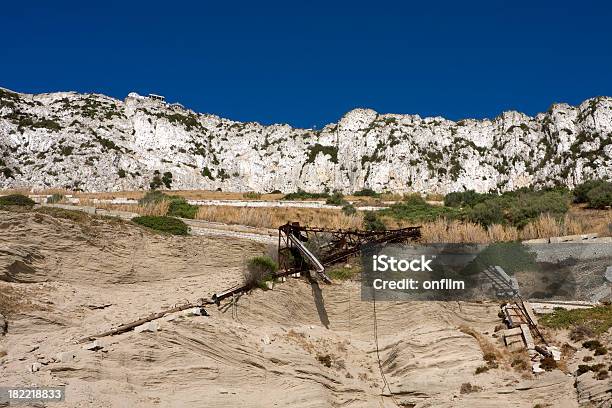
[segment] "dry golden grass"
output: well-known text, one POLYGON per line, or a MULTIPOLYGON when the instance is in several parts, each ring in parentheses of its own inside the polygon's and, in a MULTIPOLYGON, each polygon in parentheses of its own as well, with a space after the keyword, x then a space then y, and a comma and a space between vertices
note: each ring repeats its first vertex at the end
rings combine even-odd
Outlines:
POLYGON ((4 189, 0 190, 0 195, 18 194, 29 195, 49 195, 56 194, 69 195, 74 193, 69 190, 58 188, 41 189, 21 188, 12 188, 10 189, 4 189))
MULTIPOLYGON (((172 190, 168 191, 162 191, 166 194, 171 195, 176 195, 191 200, 250 200, 242 195, 245 193, 233 192, 226 192, 199 190, 172 190)), ((106 199, 123 198, 139 200, 146 194, 146 191, 122 191, 120 192, 83 193, 75 193, 80 198, 89 198, 106 199)), ((262 194, 258 200, 271 201, 280 200, 285 194, 262 194)))
POLYGON ((610 235, 610 225, 612 222, 612 211, 599 211, 596 213, 591 213, 583 211, 571 211, 560 219, 554 217, 547 214, 543 214, 537 219, 530 223, 521 230, 520 235, 520 239, 550 238, 550 237, 592 233, 596 233, 602 236, 610 235))
MULTIPOLYGON (((591 233, 596 233, 602 236, 609 236, 612 222, 612 211, 592 210, 574 205, 563 218, 555 218, 545 213, 521 230, 511 226, 495 224, 486 229, 474 223, 443 219, 421 224, 422 228, 423 242, 430 243, 440 242, 457 243, 469 242, 484 243, 542 238, 557 236, 591 233)), ((363 225, 363 213, 347 216, 339 209, 324 209, 281 207, 267 207, 201 206, 196 217, 198 219, 229 224, 236 224, 264 228, 275 228, 290 221, 305 225, 338 229, 361 229, 363 225)), ((145 215, 167 215, 168 202, 144 206, 138 205, 97 204, 99 208, 127 211, 145 215)), ((243 193, 229 193, 197 191, 172 192, 187 198, 200 199, 240 199, 243 193)), ((415 223, 384 217, 384 221, 389 228, 399 228, 416 225, 415 223)), ((128 198, 139 198, 143 192, 128 192, 121 196, 116 193, 105 193, 107 198, 122 196, 128 198)), ((87 195, 81 195, 81 205, 94 205, 87 195)), ((265 199, 278 198, 279 195, 264 195, 265 199)), ((103 194, 95 194, 99 198, 105 198, 103 194)))
POLYGON ((484 336, 471 327, 464 325, 459 326, 459 330, 465 334, 472 336, 478 343, 481 350, 483 354, 483 359, 488 362, 493 361, 502 361, 504 357, 503 353, 492 343, 484 336))
POLYGON ((481 243, 485 243, 516 240, 518 236, 518 231, 514 228, 501 225, 492 225, 488 230, 477 224, 444 219, 440 219, 422 225, 422 241, 428 243, 444 242, 451 243, 462 243, 466 242, 481 243))
POLYGON ((275 228, 288 222, 300 222, 300 224, 305 225, 338 229, 357 229, 362 227, 362 216, 359 214, 348 216, 344 214, 339 210, 284 207, 280 208, 230 207, 232 206, 201 206, 195 218, 202 220, 232 224, 246 225, 256 227, 275 228))
POLYGON ((164 200, 158 203, 152 203, 144 205, 134 204, 117 204, 101 203, 93 204, 90 200, 86 199, 87 200, 81 200, 81 205, 88 206, 97 206, 95 207, 108 210, 123 211, 136 213, 140 215, 157 216, 163 216, 167 214, 170 202, 166 200, 164 200))
POLYGON ((37 310, 45 310, 48 308, 39 304, 34 304, 30 299, 36 299, 42 293, 42 289, 35 289, 29 288, 25 290, 8 283, 0 282, 0 311, 5 317, 9 318, 16 314, 37 310))

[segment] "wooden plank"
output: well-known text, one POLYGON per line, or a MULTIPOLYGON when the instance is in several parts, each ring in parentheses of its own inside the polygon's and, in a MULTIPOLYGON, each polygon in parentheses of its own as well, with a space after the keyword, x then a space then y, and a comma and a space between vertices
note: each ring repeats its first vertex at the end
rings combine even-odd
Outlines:
POLYGON ((528 316, 535 325, 538 325, 538 320, 536 315, 535 314, 531 305, 528 301, 524 301, 523 304, 523 305, 528 316))
POLYGON ((528 350, 532 350, 535 349, 535 344, 528 325, 524 324, 521 324, 522 335, 526 346, 528 350))
POLYGON ((522 336, 512 336, 510 337, 505 337, 504 340, 504 344, 505 342, 506 346, 510 346, 514 344, 519 344, 524 347, 525 343, 522 336))
POLYGON ((521 327, 516 327, 518 328, 514 328, 503 330, 502 333, 503 336, 507 337, 515 335, 519 335, 522 334, 522 330, 521 327))

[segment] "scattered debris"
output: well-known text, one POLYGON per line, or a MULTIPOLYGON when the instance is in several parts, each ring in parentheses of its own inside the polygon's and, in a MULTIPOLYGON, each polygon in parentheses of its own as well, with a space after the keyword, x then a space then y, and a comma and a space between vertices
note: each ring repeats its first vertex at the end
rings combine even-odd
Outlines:
POLYGON ((106 303, 98 305, 93 304, 87 305, 88 308, 94 310, 100 309, 104 309, 113 305, 112 303, 106 303))
POLYGON ((83 346, 83 349, 91 351, 97 351, 103 349, 104 347, 100 340, 95 340, 94 342, 87 344, 83 346))
POLYGON ((65 351, 67 352, 61 352, 57 354, 56 355, 55 360, 56 362, 67 363, 75 359, 76 358, 76 354, 75 353, 70 351, 65 351))
POLYGON ((550 353, 555 361, 560 361, 561 359, 561 352, 559 348, 555 346, 548 346, 547 348, 550 353))
POLYGON ((268 335, 264 335, 261 340, 262 340, 262 342, 266 345, 267 345, 271 344, 271 341, 268 335))
POLYGON ((183 316, 209 316, 208 312, 202 307, 194 307, 189 309, 188 309, 183 312, 183 316))
POLYGON ((30 373, 31 371, 33 373, 38 371, 42 368, 42 364, 38 362, 34 362, 30 367, 30 373))
POLYGON ((159 330, 159 325, 156 321, 152 321, 143 324, 134 328, 135 333, 148 332, 155 332, 159 330))

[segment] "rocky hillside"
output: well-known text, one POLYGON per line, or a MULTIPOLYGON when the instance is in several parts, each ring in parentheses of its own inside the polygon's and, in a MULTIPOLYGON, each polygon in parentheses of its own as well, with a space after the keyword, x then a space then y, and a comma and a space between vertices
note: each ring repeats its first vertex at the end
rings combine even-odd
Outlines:
POLYGON ((297 129, 287 125, 264 126, 257 123, 242 123, 207 114, 198 114, 179 105, 131 93, 123 102, 103 95, 66 92, 33 95, 17 93, 0 88, 0 187, 66 187, 88 191, 146 189, 153 183, 163 188, 269 192, 276 190, 291 192, 300 188, 307 191, 340 190, 346 193, 368 187, 378 191, 406 192, 410 191, 443 193, 467 189, 481 191, 508 190, 530 185, 541 186, 561 183, 571 186, 585 179, 612 175, 612 98, 600 97, 587 100, 577 107, 557 103, 546 112, 531 118, 518 112, 506 112, 494 119, 450 121, 440 117, 422 118, 417 115, 380 114, 367 108, 349 111, 338 123, 327 125, 323 130, 297 129))

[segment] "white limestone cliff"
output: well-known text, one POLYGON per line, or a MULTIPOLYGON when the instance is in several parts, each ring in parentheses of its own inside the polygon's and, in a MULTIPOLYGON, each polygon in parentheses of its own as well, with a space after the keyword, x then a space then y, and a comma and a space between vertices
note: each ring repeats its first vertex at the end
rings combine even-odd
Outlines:
POLYGON ((417 115, 380 114, 370 109, 356 109, 347 113, 339 122, 318 130, 293 128, 287 125, 264 126, 257 123, 242 123, 206 114, 198 114, 179 105, 131 93, 123 102, 103 95, 66 92, 33 95, 17 93, 0 88, 0 188, 19 187, 39 188, 62 187, 94 191, 147 189, 155 175, 171 174, 172 189, 199 189, 231 191, 292 192, 300 188, 307 191, 339 190, 347 194, 367 187, 378 191, 443 193, 473 189, 480 192, 509 190, 527 186, 574 185, 590 178, 608 177, 612 172, 612 98, 600 97, 587 100, 577 107, 556 103, 548 111, 532 117, 516 112, 506 112, 494 119, 451 121, 440 117, 422 118, 417 115))

